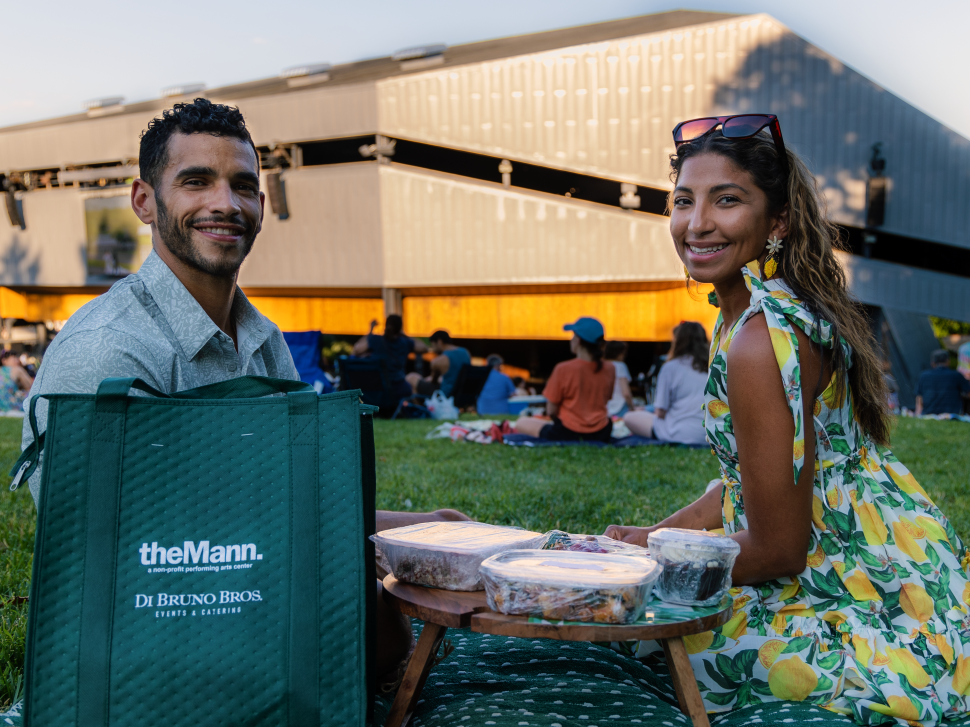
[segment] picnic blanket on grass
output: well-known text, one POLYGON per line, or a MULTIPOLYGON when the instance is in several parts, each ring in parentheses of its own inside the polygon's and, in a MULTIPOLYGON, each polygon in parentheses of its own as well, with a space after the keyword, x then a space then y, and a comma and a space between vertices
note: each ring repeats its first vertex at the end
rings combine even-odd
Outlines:
MULTIPOLYGON (((530 726, 555 727, 610 727, 634 724, 673 727, 691 724, 679 710, 664 659, 651 655, 646 665, 598 644, 523 639, 477 634, 467 630, 449 630, 446 636, 455 650, 431 671, 411 724, 415 727, 438 727, 456 725, 510 727, 530 726)), ((812 705, 790 702, 774 702, 710 716, 712 726, 731 727, 780 724, 845 727, 854 723, 850 719, 812 705)), ((375 711, 375 724, 383 724, 392 702, 378 699, 375 711)), ((949 727, 970 727, 970 718, 944 723, 949 727)), ((414 621, 415 631, 421 630, 421 621, 414 621)))
POLYGON ((628 447, 658 445, 665 445, 698 449, 707 449, 709 445, 686 445, 632 435, 611 438, 609 443, 594 441, 552 441, 517 433, 511 432, 506 428, 503 432, 502 425, 508 423, 489 420, 464 420, 439 424, 426 435, 426 439, 448 439, 482 444, 503 443, 512 446, 539 447, 559 446, 628 447))
MULTIPOLYGON (((644 664, 616 652, 604 645, 536 639, 532 640, 479 634, 466 630, 451 630, 445 635, 455 650, 431 671, 411 724, 415 727, 437 727, 494 725, 498 727, 610 727, 635 724, 671 727, 689 726, 689 720, 679 711, 666 665, 661 657, 652 655, 644 664)), ((759 725, 811 725, 815 727, 847 727, 853 720, 811 705, 791 702, 771 702, 709 717, 716 727, 745 727, 759 725)), ((392 699, 375 698, 374 726, 383 725, 390 710, 392 699)), ((21 726, 20 705, 0 716, 0 725, 21 726)), ((970 718, 944 722, 947 727, 970 727, 970 718)), ((419 633, 423 622, 414 620, 415 633, 419 633)))
POLYGON ((690 445, 668 442, 652 438, 646 438, 634 435, 621 438, 612 438, 609 443, 597 441, 554 441, 533 437, 523 434, 506 434, 503 439, 504 443, 513 446, 539 447, 560 446, 624 447, 663 445, 696 449, 708 449, 710 445, 690 445))

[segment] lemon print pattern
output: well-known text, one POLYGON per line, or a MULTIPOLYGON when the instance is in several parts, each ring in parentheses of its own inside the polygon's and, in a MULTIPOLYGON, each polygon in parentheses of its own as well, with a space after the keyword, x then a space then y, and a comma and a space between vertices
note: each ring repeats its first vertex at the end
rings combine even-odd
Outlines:
POLYGON ((805 570, 796 577, 731 589, 736 601, 732 619, 719 629, 684 639, 708 711, 719 712, 775 700, 811 702, 867 725, 918 723, 926 727, 970 714, 970 552, 921 485, 890 450, 874 443, 854 420, 850 390, 833 377, 806 417, 798 364, 796 326, 818 346, 842 346, 850 363, 852 352, 843 340, 833 340, 830 324, 813 316, 780 278, 761 281, 756 263, 742 269, 751 295, 750 306, 721 342, 720 318, 712 337, 711 365, 705 396, 707 436, 721 468, 723 529, 727 535, 747 529, 739 461, 727 394, 727 352, 734 334, 753 314, 764 313, 796 432, 792 447, 792 488, 806 465, 814 472, 811 533, 805 570), (805 451, 805 427, 815 428, 817 449, 805 451))

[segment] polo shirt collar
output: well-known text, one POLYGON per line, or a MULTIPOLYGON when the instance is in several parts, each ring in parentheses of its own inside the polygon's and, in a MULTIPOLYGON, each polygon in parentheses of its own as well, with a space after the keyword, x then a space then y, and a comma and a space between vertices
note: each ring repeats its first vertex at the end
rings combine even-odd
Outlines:
MULTIPOLYGON (((153 250, 142 265, 137 274, 167 321, 185 356, 190 360, 194 359, 209 340, 222 332, 165 262, 153 250)), ((248 355, 254 352, 266 340, 268 333, 262 317, 237 286, 234 298, 232 313, 236 321, 241 355, 245 352, 242 345, 245 338, 248 355)))

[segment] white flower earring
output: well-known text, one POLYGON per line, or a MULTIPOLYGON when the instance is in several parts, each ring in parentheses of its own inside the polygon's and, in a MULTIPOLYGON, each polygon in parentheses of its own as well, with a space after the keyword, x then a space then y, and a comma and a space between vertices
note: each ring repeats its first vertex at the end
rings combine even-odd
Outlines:
POLYGON ((783 245, 783 241, 776 236, 767 241, 767 249, 769 254, 765 262, 764 269, 766 279, 773 277, 778 269, 780 256, 783 245))

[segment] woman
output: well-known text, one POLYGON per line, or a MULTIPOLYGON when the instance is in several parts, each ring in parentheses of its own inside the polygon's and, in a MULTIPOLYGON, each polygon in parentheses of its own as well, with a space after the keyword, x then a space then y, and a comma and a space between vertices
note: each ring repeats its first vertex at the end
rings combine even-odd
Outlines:
POLYGON ((713 284, 721 314, 714 332, 706 400, 707 435, 720 464, 723 485, 651 528, 609 526, 606 534, 643 545, 654 527, 722 528, 742 546, 733 571, 734 616, 724 627, 685 639, 708 710, 721 711, 767 700, 806 700, 871 725, 920 720, 925 726, 968 713, 970 686, 969 552, 926 492, 888 449, 890 426, 879 359, 865 319, 847 293, 845 276, 834 253, 839 235, 826 219, 815 180, 798 157, 784 148, 776 118, 763 115, 760 125, 747 116, 687 122, 672 161, 671 234, 690 279, 713 284), (770 124, 773 137, 757 132, 770 124))
POLYGON ((648 438, 652 437, 664 441, 692 445, 706 443, 706 433, 704 427, 704 393, 707 382, 708 344, 705 329, 697 322, 683 322, 673 330, 674 338, 670 357, 660 370, 654 405, 656 411, 633 411, 624 415, 624 421, 633 434, 648 438))
POLYGON ((628 368, 625 362, 625 358, 628 348, 627 343, 620 341, 611 341, 605 344, 604 353, 604 358, 614 365, 615 373, 615 382, 612 397, 606 406, 610 417, 622 417, 628 412, 632 410, 634 405, 630 385, 632 379, 628 368))
POLYGON ((515 432, 554 441, 610 441, 612 422, 607 412, 607 403, 611 398, 614 387, 615 372, 612 363, 603 361, 604 331, 602 324, 594 318, 582 317, 572 324, 565 325, 564 330, 574 332, 569 348, 576 358, 557 364, 542 393, 547 400, 546 411, 553 421, 531 417, 521 417, 515 424, 515 432))
POLYGON ((21 410, 26 393, 32 387, 33 379, 23 367, 18 356, 11 351, 7 350, 0 354, 0 399, 0 412, 21 410))

